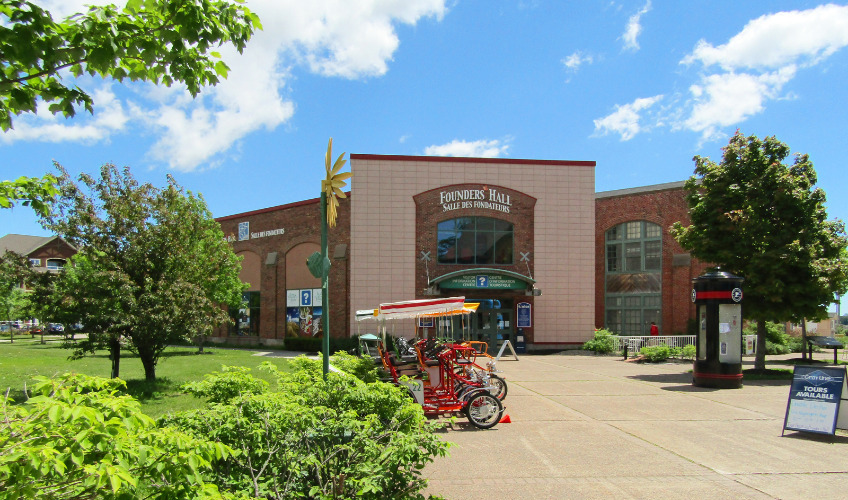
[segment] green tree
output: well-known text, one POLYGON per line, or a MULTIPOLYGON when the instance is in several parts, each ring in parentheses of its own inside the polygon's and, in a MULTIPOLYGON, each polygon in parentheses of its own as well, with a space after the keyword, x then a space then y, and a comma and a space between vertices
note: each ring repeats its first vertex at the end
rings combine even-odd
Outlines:
POLYGON ((208 334, 215 327, 230 320, 226 306, 239 304, 244 286, 239 279, 240 264, 202 198, 184 190, 170 177, 166 188, 160 189, 148 184, 139 185, 126 167, 120 172, 113 164, 102 167, 99 180, 82 173, 78 186, 58 164, 61 194, 55 203, 53 214, 42 221, 45 227, 60 235, 81 250, 58 277, 52 300, 77 317, 94 336, 92 341, 81 344, 80 356, 104 342, 108 344, 113 364, 112 377, 118 377, 121 341, 140 356, 147 380, 155 379, 155 367, 164 349, 170 344, 201 334, 208 334))
POLYGON ((40 377, 33 389, 33 396, 22 404, 16 404, 0 394, 0 408, 4 417, 0 422, 0 500, 39 499, 117 499, 140 498, 167 500, 176 499, 210 499, 235 498, 205 481, 203 475, 211 470, 213 462, 230 458, 233 451, 225 445, 189 435, 174 428, 159 426, 141 411, 139 403, 129 396, 119 395, 117 391, 126 385, 120 380, 66 374, 59 379, 49 380, 40 377))
POLYGON ((11 252, 6 252, 0 256, 0 320, 13 320, 18 319, 25 306, 26 299, 25 298, 26 293, 21 286, 27 274, 26 270, 30 267, 28 260, 24 256, 11 252))
POLYGON ((90 95, 76 85, 66 86, 63 75, 81 76, 85 74, 118 80, 146 81, 158 84, 183 83, 194 97, 206 85, 215 85, 221 77, 225 78, 229 69, 215 50, 219 45, 230 44, 241 52, 256 29, 261 29, 260 20, 239 0, 129 0, 122 9, 112 5, 89 7, 87 12, 75 14, 62 21, 56 22, 48 11, 26 0, 0 0, 0 130, 12 128, 12 116, 35 111, 39 100, 50 103, 49 110, 67 117, 74 116, 78 105, 93 113, 94 102, 90 95))
POLYGON ((825 317, 828 305, 833 302, 835 293, 844 293, 848 284, 848 260, 845 253, 846 239, 844 225, 838 220, 827 220, 824 191, 816 186, 816 173, 807 154, 796 154, 792 165, 783 164, 791 152, 787 146, 772 136, 762 140, 754 136, 745 137, 738 130, 723 150, 722 162, 717 164, 708 158, 695 156, 695 174, 685 185, 692 224, 686 227, 677 222, 670 231, 680 244, 700 260, 717 264, 724 270, 744 277, 744 309, 746 318, 757 321, 757 348, 755 369, 765 369, 766 321, 786 322, 825 317))
POLYGON ((58 191, 55 185, 56 180, 53 176, 48 174, 42 178, 20 177, 14 181, 8 180, 4 181, 0 181, 0 208, 10 208, 14 207, 17 201, 21 201, 23 206, 31 206, 40 216, 46 216, 49 212, 50 208, 50 204, 58 191))

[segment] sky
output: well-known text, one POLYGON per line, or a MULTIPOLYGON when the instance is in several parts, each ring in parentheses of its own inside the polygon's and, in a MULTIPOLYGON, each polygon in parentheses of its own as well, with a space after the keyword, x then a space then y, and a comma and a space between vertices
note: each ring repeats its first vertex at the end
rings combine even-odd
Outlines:
MULTIPOLYGON (((261 18, 264 30, 256 33, 242 55, 226 48, 220 52, 231 69, 228 79, 191 100, 184 88, 120 83, 87 77, 74 82, 93 94, 95 111, 66 119, 43 110, 14 118, 14 130, 0 133, 0 179, 44 175, 58 162, 72 174, 95 173, 105 163, 129 167, 138 180, 164 186, 169 173, 186 189, 202 194, 215 217, 318 197, 328 139, 332 136, 335 153, 457 156, 596 161, 597 192, 684 180, 693 174, 695 155, 721 160, 721 149, 738 128, 744 135, 775 136, 795 152, 809 154, 818 174, 818 186, 827 192, 828 217, 848 220, 848 177, 843 172, 848 153, 848 98, 848 2, 737 0, 583 0, 579 1, 523 0, 249 0, 245 4, 261 18)), ((0 211, 0 233, 47 235, 28 206, 0 211)), ((37 0, 58 19, 79 11, 93 0, 37 0)))

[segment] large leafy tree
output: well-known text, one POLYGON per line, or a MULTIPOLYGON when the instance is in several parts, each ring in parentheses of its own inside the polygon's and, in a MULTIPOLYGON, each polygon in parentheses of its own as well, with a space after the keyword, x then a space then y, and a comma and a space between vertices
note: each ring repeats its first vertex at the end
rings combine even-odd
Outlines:
POLYGON ((112 165, 102 166, 99 180, 83 173, 76 184, 58 164, 61 175, 57 178, 61 193, 50 216, 43 220, 44 225, 80 249, 72 266, 67 266, 54 285, 52 300, 84 324, 88 332, 95 333, 91 341, 82 344, 83 351, 98 347, 99 342, 108 343, 113 364, 112 376, 118 377, 121 341, 141 357, 146 379, 155 379, 155 367, 164 349, 172 343, 198 335, 208 335, 214 327, 230 320, 225 306, 239 304, 244 286, 239 279, 240 264, 202 198, 184 190, 170 176, 167 188, 160 189, 148 184, 138 184, 127 167, 121 170, 112 165))
POLYGON ((7 130, 12 127, 12 115, 35 111, 39 100, 49 103, 49 110, 71 118, 79 105, 93 113, 93 98, 78 86, 64 83, 67 76, 89 75, 115 79, 170 84, 182 82, 194 97, 206 85, 215 85, 229 70, 215 50, 219 45, 232 44, 240 53, 256 29, 261 29, 260 19, 238 0, 129 0, 122 9, 112 5, 89 7, 87 12, 75 14, 62 21, 55 21, 50 12, 27 0, 0 0, 0 129, 7 130))
POLYGON ((18 254, 11 252, 6 252, 0 255, 0 320, 12 320, 19 319, 18 315, 20 314, 25 306, 25 291, 21 287, 27 274, 27 270, 30 266, 27 258, 18 254))
POLYGON ((757 322, 757 348, 755 368, 764 370, 766 321, 800 321, 806 318, 824 318, 835 293, 844 293, 848 284, 848 259, 845 252, 846 236, 843 222, 827 219, 824 190, 816 187, 816 173, 807 154, 797 154, 791 164, 783 163, 791 153, 787 145, 772 137, 761 140, 754 136, 746 137, 737 131, 726 146, 720 164, 699 156, 695 157, 695 175, 686 182, 687 199, 690 209, 691 225, 674 224, 671 232, 681 245, 702 261, 715 263, 725 270, 745 278, 744 312, 746 317, 757 322))

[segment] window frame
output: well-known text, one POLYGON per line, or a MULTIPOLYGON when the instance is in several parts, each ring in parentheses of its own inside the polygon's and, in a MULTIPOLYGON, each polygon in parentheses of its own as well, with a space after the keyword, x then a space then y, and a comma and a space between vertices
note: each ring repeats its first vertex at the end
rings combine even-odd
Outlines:
POLYGON ((463 216, 436 222, 436 263, 442 265, 489 266, 508 266, 515 265, 515 228, 514 223, 493 217, 483 216, 463 216), (509 261, 498 262, 498 257, 501 253, 498 248, 498 243, 505 244, 506 237, 510 239, 509 261), (445 254, 452 248, 454 253, 452 261, 443 258, 443 254, 440 250, 443 241, 449 241, 445 254), (491 255, 486 257, 486 253, 480 253, 480 241, 487 241, 491 243, 484 249, 491 249, 491 255), (461 253, 462 248, 471 249, 470 256, 461 253))

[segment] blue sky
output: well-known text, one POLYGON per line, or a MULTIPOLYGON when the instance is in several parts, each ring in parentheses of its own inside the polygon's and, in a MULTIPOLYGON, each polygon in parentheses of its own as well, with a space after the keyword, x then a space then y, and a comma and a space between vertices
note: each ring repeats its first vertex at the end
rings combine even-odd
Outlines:
MULTIPOLYGON (((795 152, 809 153, 828 197, 828 216, 848 220, 848 177, 844 173, 847 155, 848 5, 813 1, 689 1, 399 0, 389 1, 309 0, 247 0, 247 5, 261 17, 264 25, 242 56, 223 51, 232 71, 227 81, 191 100, 182 88, 159 88, 144 84, 125 85, 87 78, 78 82, 95 96, 95 115, 82 112, 70 120, 44 113, 16 118, 13 132, 0 133, 0 178, 50 173, 54 159, 73 173, 95 173, 104 162, 129 167, 137 178, 163 187, 168 172, 189 190, 202 193, 215 217, 316 197, 319 191, 327 140, 333 136, 335 153, 441 155, 597 161, 596 190, 601 191, 683 180, 692 175, 695 154, 720 159, 721 149, 736 129, 760 136, 775 135, 795 152)), ((0 233, 46 234, 27 207, 0 211, 0 233)), ((81 10, 86 0, 38 1, 60 17, 81 10)))

